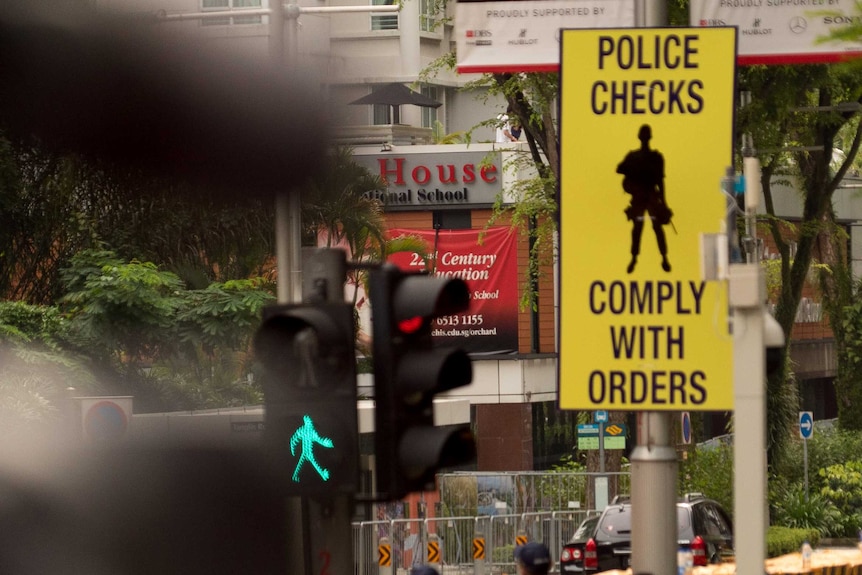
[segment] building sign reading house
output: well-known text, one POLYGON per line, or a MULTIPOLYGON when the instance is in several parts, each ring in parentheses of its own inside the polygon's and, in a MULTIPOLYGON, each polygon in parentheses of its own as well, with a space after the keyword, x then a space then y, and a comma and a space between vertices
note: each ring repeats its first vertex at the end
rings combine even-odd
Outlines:
POLYGON ((503 174, 501 155, 484 151, 466 152, 461 151, 430 153, 399 153, 394 151, 370 155, 354 154, 354 160, 382 179, 388 185, 385 190, 368 193, 370 197, 381 200, 388 208, 410 208, 447 207, 493 204, 502 187, 503 174))

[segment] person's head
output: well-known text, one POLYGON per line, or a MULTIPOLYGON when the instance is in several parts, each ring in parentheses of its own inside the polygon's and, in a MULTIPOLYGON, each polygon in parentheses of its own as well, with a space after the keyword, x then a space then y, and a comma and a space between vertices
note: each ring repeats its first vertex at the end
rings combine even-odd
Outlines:
POLYGON ((521 572, 530 575, 543 575, 548 573, 552 566, 552 562, 548 548, 543 543, 534 542, 530 542, 524 545, 516 547, 514 553, 516 562, 520 568, 521 572))
POLYGON ((646 125, 642 125, 638 133, 638 137, 641 142, 645 144, 651 139, 651 130, 650 126, 645 124, 646 125))
POLYGON ((411 569, 410 575, 439 575, 438 571, 432 567, 428 565, 419 565, 421 566, 416 566, 411 569))

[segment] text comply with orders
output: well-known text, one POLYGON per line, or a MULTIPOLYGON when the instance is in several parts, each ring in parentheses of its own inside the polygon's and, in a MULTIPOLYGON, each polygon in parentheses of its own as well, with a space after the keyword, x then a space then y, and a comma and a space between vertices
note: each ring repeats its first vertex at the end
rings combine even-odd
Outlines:
MULTIPOLYGON (((641 316, 654 317, 654 322, 646 323, 610 324, 607 336, 615 359, 659 360, 685 360, 685 327, 681 325, 668 325, 660 323, 664 311, 674 311, 678 314, 702 314, 701 301, 705 287, 705 282, 674 282, 664 281, 650 282, 596 281, 591 284, 589 292, 589 307, 594 314, 626 314, 628 318, 641 316)), ((593 370, 588 377, 588 392, 590 400, 598 404, 643 404, 700 405, 707 399, 706 375, 703 371, 659 370, 650 371, 638 370, 593 370)))

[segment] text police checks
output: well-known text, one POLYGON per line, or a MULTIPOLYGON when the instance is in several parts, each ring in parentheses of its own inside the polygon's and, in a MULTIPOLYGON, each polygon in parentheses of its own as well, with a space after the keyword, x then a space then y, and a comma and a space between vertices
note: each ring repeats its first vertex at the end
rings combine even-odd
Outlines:
MULTIPOLYGON (((704 85, 701 79, 658 80, 635 78, 617 81, 597 80, 591 88, 591 106, 594 114, 696 114, 702 112, 704 105, 704 85)), ((614 68, 635 73, 643 70, 678 69, 699 69, 699 36, 694 33, 648 38, 641 36, 624 35, 618 37, 603 35, 598 37, 598 70, 614 68)))

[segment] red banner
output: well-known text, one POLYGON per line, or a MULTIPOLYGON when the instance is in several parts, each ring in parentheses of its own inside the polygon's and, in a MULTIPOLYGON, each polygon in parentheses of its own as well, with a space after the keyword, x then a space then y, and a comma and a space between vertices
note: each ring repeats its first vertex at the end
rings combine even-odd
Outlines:
POLYGON ((517 236, 509 227, 498 227, 485 230, 434 230, 390 229, 388 233, 390 238, 406 235, 418 236, 426 242, 430 258, 427 265, 418 254, 401 252, 391 255, 388 260, 406 271, 428 271, 440 277, 459 277, 467 282, 471 298, 470 309, 464 312, 440 318, 436 322, 433 335, 441 345, 455 345, 470 353, 510 353, 518 350, 518 307, 517 236), (479 241, 480 234, 484 235, 480 246, 479 241))

